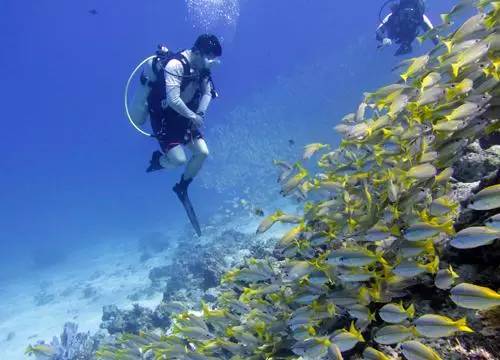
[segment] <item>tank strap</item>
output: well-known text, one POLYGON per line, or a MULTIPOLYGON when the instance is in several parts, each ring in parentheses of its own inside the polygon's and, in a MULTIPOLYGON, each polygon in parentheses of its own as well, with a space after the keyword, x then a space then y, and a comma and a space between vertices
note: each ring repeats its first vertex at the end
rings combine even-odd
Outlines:
POLYGON ((174 59, 180 61, 183 67, 183 75, 181 85, 181 92, 193 81, 197 79, 195 77, 191 77, 191 66, 189 62, 185 56, 180 53, 182 52, 179 52, 173 56, 169 61, 174 59))

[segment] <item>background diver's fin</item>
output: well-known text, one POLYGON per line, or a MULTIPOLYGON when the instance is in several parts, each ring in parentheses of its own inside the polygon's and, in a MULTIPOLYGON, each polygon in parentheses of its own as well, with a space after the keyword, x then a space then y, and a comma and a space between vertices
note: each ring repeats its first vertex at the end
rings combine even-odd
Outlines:
POLYGON ((188 217, 190 221, 198 236, 201 236, 201 231, 200 226, 198 220, 191 203, 187 193, 187 191, 177 191, 175 187, 174 186, 174 190, 184 207, 188 217))

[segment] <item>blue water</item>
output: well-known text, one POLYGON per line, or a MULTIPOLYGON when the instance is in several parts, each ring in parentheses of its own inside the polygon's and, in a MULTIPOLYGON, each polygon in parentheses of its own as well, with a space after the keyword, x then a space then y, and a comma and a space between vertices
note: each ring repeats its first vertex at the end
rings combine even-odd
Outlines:
MULTIPOLYGON (((332 128, 346 114, 356 109, 364 91, 372 90, 396 78, 389 70, 400 60, 392 56, 395 49, 377 51, 374 36, 381 1, 293 0, 193 1, 234 16, 232 22, 203 18, 189 11, 187 1, 161 0, 78 0, 2 0, 0 11, 1 56, 0 61, 2 132, 0 147, 0 279, 17 275, 21 280, 25 270, 64 260, 65 254, 106 242, 117 242, 138 237, 150 231, 186 228, 186 218, 171 189, 182 170, 150 174, 144 172, 152 151, 158 147, 155 141, 142 136, 131 127, 124 115, 123 102, 124 84, 133 67, 162 43, 173 49, 189 48, 202 31, 214 32, 223 38, 223 64, 214 71, 214 79, 221 97, 212 103, 207 116, 206 138, 212 154, 192 186, 191 195, 202 223, 206 223, 229 199, 242 194, 264 208, 279 196, 271 160, 275 158, 298 159, 303 145, 315 141, 335 143, 339 140, 332 128), (239 7, 236 12, 226 6, 233 3, 239 7), (88 13, 95 7, 97 15, 88 13), (287 144, 292 138, 296 145, 287 144)), ((434 23, 439 23, 439 13, 452 7, 453 0, 428 1, 428 15, 434 23)), ((428 46, 415 46, 415 54, 422 54, 428 46)))

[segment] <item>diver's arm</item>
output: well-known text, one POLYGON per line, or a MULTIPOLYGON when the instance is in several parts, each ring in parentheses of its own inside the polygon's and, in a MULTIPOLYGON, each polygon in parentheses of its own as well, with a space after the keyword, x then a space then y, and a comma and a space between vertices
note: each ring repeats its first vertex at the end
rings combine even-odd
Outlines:
POLYGON ((199 105, 197 111, 198 114, 203 113, 201 114, 205 114, 207 110, 212 98, 212 93, 211 95, 212 89, 212 85, 208 78, 204 80, 203 85, 203 94, 200 100, 199 105))
POLYGON ((181 91, 181 87, 183 72, 183 68, 181 63, 176 60, 172 60, 166 65, 165 70, 166 99, 168 106, 182 116, 192 120, 196 118, 196 114, 188 108, 188 107, 182 99, 180 95, 181 91))
POLYGON ((378 41, 382 41, 385 37, 387 23, 389 19, 392 15, 392 13, 390 13, 383 19, 382 23, 380 23, 376 30, 376 38, 378 41))
MULTIPOLYGON (((423 21, 421 25, 422 28, 424 32, 426 32, 432 29, 433 29, 433 25, 429 18, 424 14, 423 17, 423 21)), ((436 36, 432 38, 433 43, 436 45, 439 43, 439 40, 437 36, 436 36)))
POLYGON ((422 27, 424 30, 425 31, 427 31, 433 28, 433 25, 428 17, 424 14, 423 16, 423 20, 422 27))
POLYGON ((169 107, 170 107, 182 116, 192 120, 196 118, 196 114, 188 108, 184 101, 180 98, 180 87, 174 88, 167 90, 167 103, 169 107))

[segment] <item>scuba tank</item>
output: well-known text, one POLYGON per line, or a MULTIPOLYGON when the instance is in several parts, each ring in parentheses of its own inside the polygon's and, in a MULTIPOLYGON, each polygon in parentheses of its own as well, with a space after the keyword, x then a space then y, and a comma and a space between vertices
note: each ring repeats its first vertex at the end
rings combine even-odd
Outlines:
POLYGON ((153 83, 157 80, 157 74, 161 69, 161 68, 172 54, 165 46, 159 45, 155 55, 153 55, 143 60, 134 70, 129 77, 125 90, 125 108, 127 117, 136 130, 147 136, 153 137, 154 135, 147 133, 138 127, 145 124, 149 117, 149 109, 148 98, 152 90, 151 85, 153 83), (142 71, 140 81, 129 105, 128 100, 128 94, 131 82, 135 75, 142 67, 142 71))
POLYGON ((132 97, 129 107, 130 115, 133 120, 133 122, 139 126, 142 126, 148 120, 149 116, 149 106, 147 100, 152 88, 148 85, 148 81, 156 81, 156 76, 153 70, 153 59, 149 59, 144 65, 139 84, 132 97))
MULTIPOLYGON (((142 130, 138 127, 145 124, 149 117, 151 107, 156 106, 148 102, 152 94, 154 98, 153 88, 158 93, 158 87, 154 85, 161 82, 165 66, 172 59, 177 58, 177 54, 171 51, 163 45, 159 45, 155 54, 143 60, 134 70, 129 77, 125 90, 125 108, 128 119, 135 129, 144 135, 152 137, 155 136, 142 130), (128 93, 131 82, 135 75, 142 68, 140 83, 133 96, 130 105, 128 102, 128 93)), ((213 99, 219 96, 213 83, 209 69, 204 69, 201 74, 195 75, 185 75, 181 76, 183 80, 181 86, 181 90, 191 81, 201 78, 208 78, 211 84, 211 94, 213 99)), ((189 72, 190 67, 186 60, 180 60, 185 72, 189 72)), ((219 60, 212 60, 205 66, 217 64, 219 60)))

